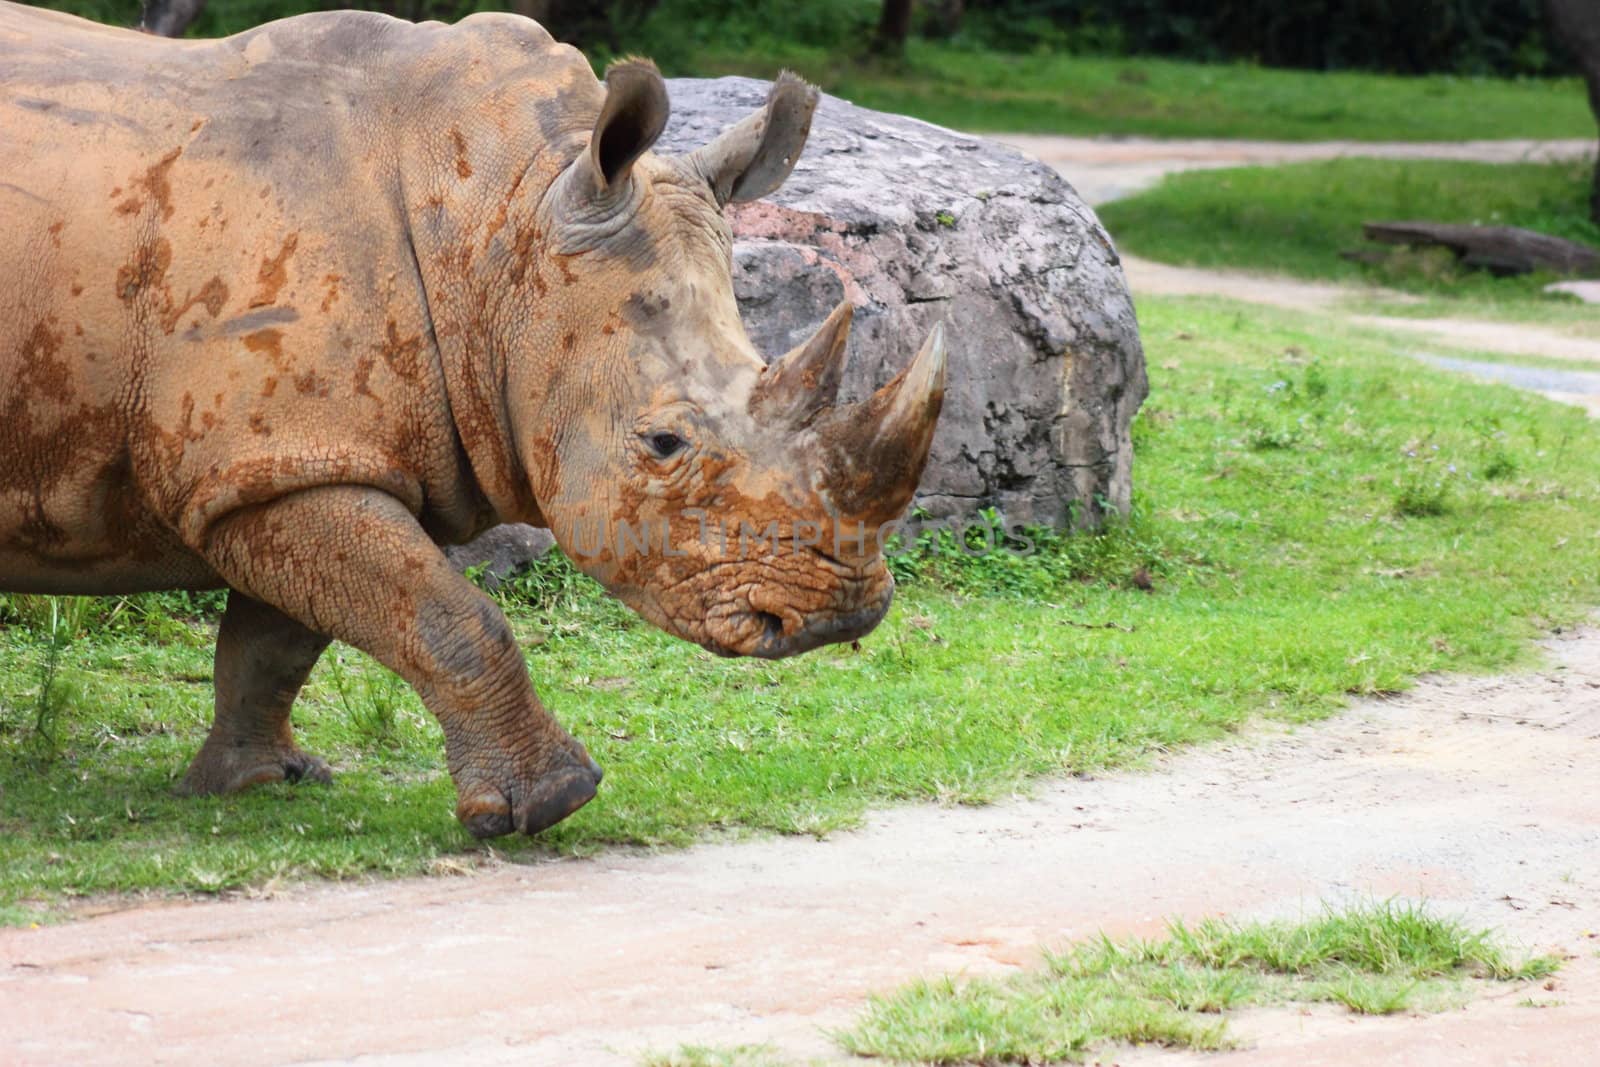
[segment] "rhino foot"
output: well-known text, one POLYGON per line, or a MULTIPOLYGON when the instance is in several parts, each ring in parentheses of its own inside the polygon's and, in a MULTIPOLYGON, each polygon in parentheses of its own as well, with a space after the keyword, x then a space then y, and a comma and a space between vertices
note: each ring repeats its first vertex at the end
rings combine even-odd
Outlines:
POLYGON ((307 781, 328 784, 332 782, 332 770, 327 762, 292 745, 214 746, 208 741, 194 759, 176 791, 185 795, 215 795, 237 793, 253 786, 284 781, 292 782, 307 781))
POLYGON ((480 839, 506 835, 515 832, 533 835, 566 818, 595 797, 604 771, 584 753, 585 765, 570 766, 547 774, 525 786, 514 786, 509 792, 493 787, 462 790, 456 816, 473 836, 480 839))

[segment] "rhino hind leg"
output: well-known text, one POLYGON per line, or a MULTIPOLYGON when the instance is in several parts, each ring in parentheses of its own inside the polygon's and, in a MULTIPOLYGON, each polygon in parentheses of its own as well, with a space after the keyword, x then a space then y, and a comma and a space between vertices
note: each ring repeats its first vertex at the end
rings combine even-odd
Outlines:
POLYGON ((215 715, 211 731, 180 785, 180 792, 194 795, 234 793, 255 785, 284 781, 330 782, 333 774, 325 760, 300 750, 293 741, 290 717, 293 702, 329 640, 274 608, 234 590, 230 592, 217 640, 214 671, 215 715))
MULTIPOLYGON (((326 633, 364 651, 405 679, 440 722, 445 736, 447 764, 458 791, 457 817, 473 836, 487 837, 516 832, 534 834, 567 817, 596 795, 602 770, 539 702, 511 627, 495 603, 456 571, 402 503, 386 493, 359 486, 325 486, 301 491, 224 517, 209 533, 205 558, 228 583, 302 623, 304 632, 326 633)), ((287 716, 279 738, 287 745, 287 716)))

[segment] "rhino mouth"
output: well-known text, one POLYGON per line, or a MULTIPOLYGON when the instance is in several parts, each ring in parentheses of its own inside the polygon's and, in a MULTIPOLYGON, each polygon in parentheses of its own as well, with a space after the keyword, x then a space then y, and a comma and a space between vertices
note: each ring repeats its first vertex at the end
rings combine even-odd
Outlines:
POLYGON ((801 654, 825 645, 853 641, 870 633, 884 617, 892 600, 892 587, 876 603, 845 613, 821 615, 807 620, 803 626, 791 633, 785 633, 784 619, 771 612, 752 610, 743 613, 744 629, 753 635, 730 645, 709 646, 713 652, 726 657, 746 656, 774 660, 801 654))

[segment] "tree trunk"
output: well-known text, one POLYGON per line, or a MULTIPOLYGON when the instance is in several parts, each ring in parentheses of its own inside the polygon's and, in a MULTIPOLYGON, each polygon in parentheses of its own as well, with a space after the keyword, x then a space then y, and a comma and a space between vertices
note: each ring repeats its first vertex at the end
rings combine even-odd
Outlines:
POLYGON ((1425 222, 1369 222, 1362 225, 1367 239, 1383 243, 1418 246, 1435 245, 1446 247, 1466 266, 1488 270, 1497 275, 1523 274, 1543 270, 1560 274, 1592 276, 1600 273, 1600 253, 1589 246, 1521 228, 1425 222))
POLYGON ((925 32, 932 36, 940 38, 948 38, 959 32, 965 13, 965 0, 933 0, 928 21, 925 26, 925 32))
MULTIPOLYGON (((1557 40, 1576 58, 1587 84, 1590 104, 1600 124, 1600 3, 1595 0, 1544 0, 1545 14, 1557 40)), ((1590 201, 1591 218, 1600 225, 1600 160, 1597 160, 1590 201)))
POLYGON ((910 30, 912 9, 912 0, 884 0, 880 20, 870 48, 876 54, 897 56, 903 54, 910 30))

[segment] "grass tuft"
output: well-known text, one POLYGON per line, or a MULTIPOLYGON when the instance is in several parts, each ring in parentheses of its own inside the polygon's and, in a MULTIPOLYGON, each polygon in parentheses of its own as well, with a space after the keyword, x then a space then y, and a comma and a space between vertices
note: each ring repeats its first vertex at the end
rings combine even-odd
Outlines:
POLYGON ((1210 919, 1191 926, 1175 919, 1162 940, 1117 942, 1105 937, 1047 956, 1044 971, 1004 980, 925 980, 872 1000, 854 1027, 834 1036, 852 1054, 939 1065, 1037 1063, 1078 1060, 1091 1051, 1116 1042, 1208 1050, 1230 1047, 1224 1013, 1241 1007, 1297 1001, 1334 1002, 1362 1015, 1433 1009, 1460 1001, 1466 980, 1533 980, 1550 974, 1558 964, 1550 956, 1515 960, 1484 931, 1472 931, 1457 921, 1434 917, 1418 906, 1390 902, 1324 914, 1306 922, 1241 923, 1210 919))
POLYGON ((1541 978, 1552 964, 1545 958, 1515 964, 1483 931, 1473 932, 1456 920, 1435 917, 1419 906, 1397 902, 1341 911, 1327 910, 1319 918, 1299 923, 1286 922, 1243 924, 1207 919, 1192 927, 1176 920, 1169 925, 1168 951, 1147 953, 1147 958, 1169 961, 1175 958, 1213 968, 1250 967, 1264 972, 1311 978, 1337 968, 1376 975, 1432 978, 1460 972, 1503 980, 1541 978))

